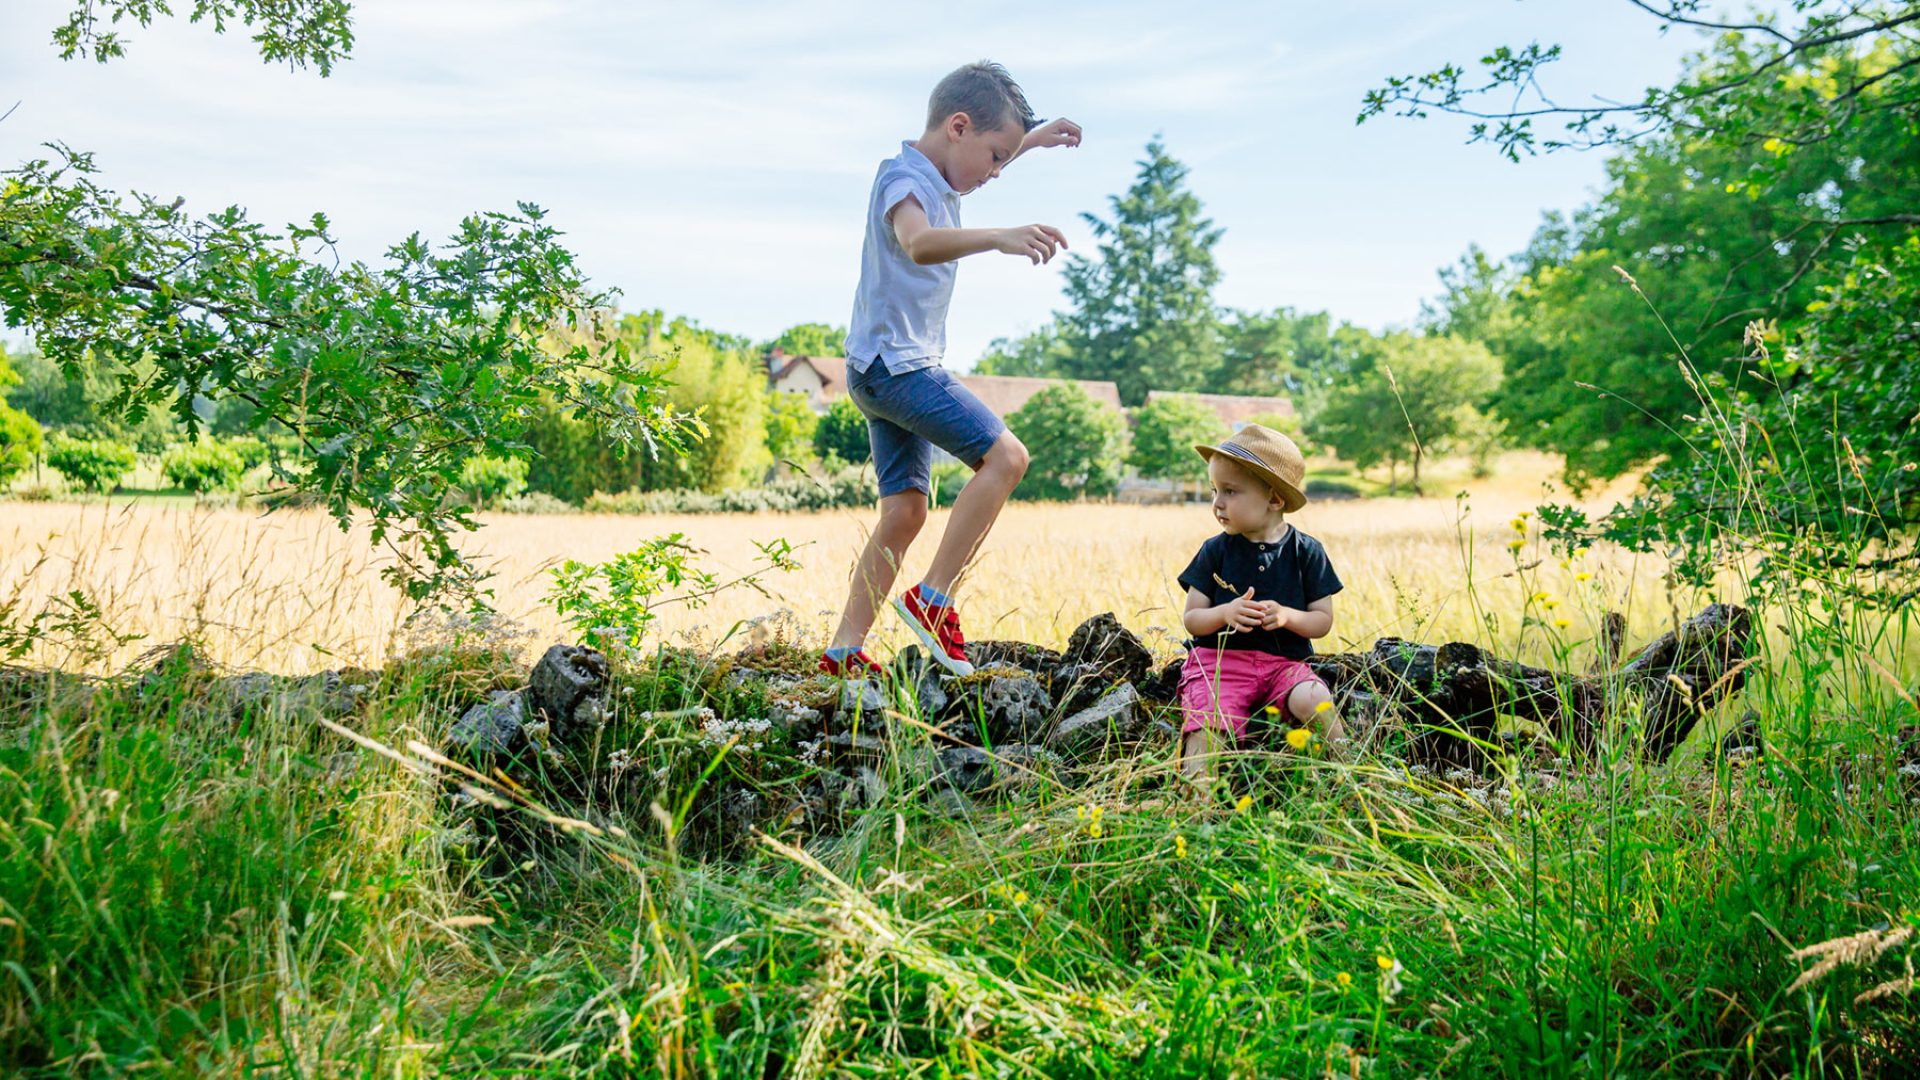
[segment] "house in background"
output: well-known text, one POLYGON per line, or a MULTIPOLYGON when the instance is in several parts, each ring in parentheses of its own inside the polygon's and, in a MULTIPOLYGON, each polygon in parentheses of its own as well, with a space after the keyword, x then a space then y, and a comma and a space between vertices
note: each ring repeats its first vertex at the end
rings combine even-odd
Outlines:
POLYGON ((1109 381, 1068 380, 1053 378, 980 375, 956 375, 957 380, 975 394, 989 409, 1002 418, 1009 416, 1042 391, 1052 387, 1069 383, 1076 386, 1097 402, 1118 414, 1124 414, 1116 383, 1109 381))
POLYGON ((825 413, 832 401, 846 394, 846 361, 844 357, 825 357, 791 356, 776 348, 769 352, 767 359, 768 378, 771 389, 802 394, 816 413, 825 413))

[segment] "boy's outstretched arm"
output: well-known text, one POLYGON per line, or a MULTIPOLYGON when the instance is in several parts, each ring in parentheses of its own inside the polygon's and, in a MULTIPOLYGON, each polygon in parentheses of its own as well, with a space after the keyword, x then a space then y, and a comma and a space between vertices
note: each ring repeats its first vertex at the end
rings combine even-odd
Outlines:
POLYGON ((954 261, 970 255, 991 251, 1028 256, 1035 265, 1049 261, 1056 251, 1067 246, 1064 235, 1053 227, 1039 224, 1005 228, 941 228, 932 226, 916 197, 909 195, 893 208, 891 218, 895 236, 910 259, 920 266, 954 261))
POLYGON ((1080 126, 1072 121, 1061 118, 1036 128, 1026 134, 1020 147, 1006 163, 1010 164, 1030 149, 1058 147, 1076 147, 1080 145, 1082 134, 1080 126))

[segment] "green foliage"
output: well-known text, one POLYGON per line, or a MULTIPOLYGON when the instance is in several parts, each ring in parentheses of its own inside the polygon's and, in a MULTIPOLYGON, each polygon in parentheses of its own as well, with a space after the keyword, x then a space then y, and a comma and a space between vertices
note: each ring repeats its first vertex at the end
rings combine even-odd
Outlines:
POLYGON ((791 392, 768 390, 765 422, 767 451, 774 461, 804 464, 815 457, 814 439, 820 420, 803 395, 791 392))
POLYGON ((1597 525, 1575 507, 1553 506, 1542 510, 1553 536, 1570 545, 1604 537, 1633 549, 1673 552, 1681 577, 1705 583, 1722 564, 1733 564, 1756 593, 1786 595, 1803 588, 1808 575, 1838 578, 1851 598, 1887 608, 1902 606, 1920 593, 1920 468, 1914 464, 1920 439, 1920 367, 1913 359, 1920 335, 1920 235, 1889 248, 1860 250, 1839 283, 1825 287, 1788 344, 1776 325, 1750 325, 1748 365, 1759 391, 1735 395, 1693 378, 1699 416, 1681 431, 1687 450, 1652 471, 1644 493, 1616 507, 1597 525))
POLYGON ((547 598, 554 611, 578 633, 582 641, 615 655, 640 647, 658 607, 679 603, 697 608, 714 595, 731 588, 746 587, 770 597, 761 579, 768 573, 799 569, 792 545, 782 539, 754 543, 759 552, 755 568, 729 581, 698 567, 694 558, 706 553, 687 542, 684 534, 675 532, 595 565, 569 559, 550 571, 553 579, 547 598))
POLYGON ((172 486, 196 493, 233 489, 238 486, 247 467, 236 449, 219 440, 202 439, 172 449, 161 458, 161 473, 172 486))
POLYGON ((1057 316, 1061 343, 1060 373, 1068 378, 1115 381, 1125 405, 1140 405, 1150 390, 1201 390, 1213 381, 1221 359, 1219 322, 1211 293, 1220 276, 1211 251, 1224 232, 1201 215, 1201 201, 1185 187, 1189 169, 1169 155, 1158 138, 1149 142, 1135 182, 1125 195, 1110 197, 1112 220, 1082 214, 1099 242, 1098 259, 1072 254, 1063 269, 1063 287, 1071 310, 1057 316))
POLYGON ((480 455, 468 461, 462 468, 459 484, 460 489, 476 507, 491 507, 526 490, 529 467, 525 460, 484 455, 480 455))
POLYGON ((1029 449, 1031 465, 1014 493, 1020 498, 1058 500, 1110 496, 1118 485, 1126 452, 1126 426, 1123 417, 1070 382, 1043 389, 1007 418, 1005 423, 1029 449))
MULTIPOLYGON (((27 468, 42 448, 42 427, 32 416, 7 404, 4 399, 0 399, 0 488, 27 468)), ((20 382, 20 378, 9 365, 5 350, 0 348, 0 391, 20 382)))
POLYGON ((1217 414, 1202 402, 1192 398, 1164 395, 1155 398, 1134 411, 1134 424, 1127 462, 1144 477, 1182 481, 1203 480, 1206 475, 1206 463, 1194 450, 1194 445, 1216 442, 1227 434, 1217 414))
POLYGON ((1049 322, 1031 333, 1017 338, 1000 337, 991 341, 986 352, 975 365, 974 372, 981 375, 1027 377, 1058 377, 1065 368, 1068 347, 1063 339, 1058 322, 1049 322))
POLYGON ((867 419, 850 397, 843 396, 831 402, 826 413, 820 416, 813 435, 814 448, 819 457, 836 459, 842 462, 858 464, 871 460, 871 444, 867 419))
POLYGON ((586 499, 582 507, 589 512, 643 514, 802 512, 851 508, 870 509, 878 500, 877 486, 871 469, 858 466, 843 468, 823 478, 799 474, 751 486, 716 492, 680 489, 643 492, 597 493, 586 499))
POLYGON ((90 491, 109 491, 117 487, 120 481, 136 464, 136 455, 133 448, 121 443, 104 439, 78 439, 63 435, 56 435, 47 442, 46 462, 83 490, 90 491))
POLYGON ((1547 91, 1542 72, 1562 56, 1560 45, 1497 46, 1483 53, 1481 81, 1473 82, 1465 65, 1450 63, 1424 74, 1392 77, 1365 96, 1359 121, 1389 114, 1423 118, 1437 111, 1470 118, 1469 142, 1487 141, 1511 161, 1541 151, 1627 146, 1655 135, 1754 143, 1771 138, 1785 153, 1833 138, 1851 125, 1889 120, 1901 127, 1920 112, 1920 101, 1909 94, 1915 42, 1905 29, 1916 17, 1909 2, 1854 3, 1843 0, 1797 0, 1791 7, 1799 26, 1783 30, 1784 16, 1762 16, 1749 20, 1718 20, 1697 0, 1634 4, 1659 21, 1662 33, 1677 27, 1718 31, 1709 54, 1714 58, 1671 86, 1649 86, 1640 94, 1592 94, 1594 104, 1562 105, 1547 91), (1563 134, 1542 136, 1535 120, 1562 120, 1563 134))
POLYGON ((1444 453, 1486 426, 1481 408, 1501 382, 1500 362, 1483 345, 1451 337, 1418 336, 1402 333, 1385 337, 1377 368, 1333 388, 1324 407, 1312 419, 1307 432, 1328 445, 1343 458, 1364 469, 1383 462, 1413 464, 1412 485, 1418 493, 1422 461, 1431 454, 1444 453))
POLYGON ((157 407, 169 408, 190 435, 202 426, 194 401, 241 396, 301 438, 307 456, 276 479, 323 502, 344 529, 359 511, 369 517, 373 542, 387 544, 394 557, 384 573, 414 599, 476 589, 482 577, 460 557, 453 538, 474 525, 466 508, 446 499, 465 461, 476 452, 511 454, 521 449, 528 416, 544 391, 621 440, 677 448, 686 422, 664 404, 666 377, 657 364, 635 360, 622 337, 603 332, 604 295, 592 293, 538 207, 467 217, 443 252, 414 236, 391 248, 384 268, 339 261, 324 216, 279 237, 232 208, 197 220, 180 213, 180 203, 117 195, 95 184, 90 155, 60 150, 57 161, 35 160, 9 173, 0 194, 0 309, 73 379, 90 357, 109 367, 120 381, 111 406, 135 423, 157 407))
MULTIPOLYGON (((336 63, 347 58, 352 47, 351 0, 195 0, 187 16, 190 22, 209 22, 219 34, 230 24, 246 25, 265 62, 283 62, 295 70, 311 64, 325 77, 336 63)), ((100 63, 125 55, 125 43, 118 30, 104 29, 126 23, 148 27, 157 16, 174 16, 168 0, 75 0, 76 5, 65 24, 53 30, 53 40, 63 59, 91 57, 100 63)))
POLYGON ((789 356, 836 357, 843 354, 847 329, 824 323, 803 323, 788 328, 758 351, 767 352, 778 349, 789 356))

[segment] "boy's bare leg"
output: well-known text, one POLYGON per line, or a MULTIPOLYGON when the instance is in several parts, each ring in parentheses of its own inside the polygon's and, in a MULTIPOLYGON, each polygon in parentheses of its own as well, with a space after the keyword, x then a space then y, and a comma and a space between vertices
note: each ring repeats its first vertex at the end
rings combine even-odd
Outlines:
POLYGON ((1190 780, 1205 781, 1211 777, 1215 758, 1223 748, 1224 740, 1217 729, 1204 728, 1185 733, 1182 739, 1179 766, 1183 775, 1190 780))
POLYGON ((923 580, 932 589, 951 595, 955 581, 992 527, 1012 492, 1026 472, 1029 456, 1025 446, 1010 432, 1003 432, 989 450, 959 494, 933 560, 923 580))
POLYGON ((889 594, 906 551, 924 524, 928 510, 927 494, 916 490, 910 490, 880 499, 881 519, 856 563, 847 601, 832 640, 832 647, 850 647, 862 645, 873 624, 877 607, 889 594))
POLYGON ((1324 740, 1330 751, 1338 751, 1345 743, 1344 725, 1337 711, 1330 707, 1322 712, 1320 705, 1331 702, 1331 695, 1325 684, 1316 680, 1299 683, 1288 696, 1288 711, 1295 721, 1303 726, 1316 726, 1319 737, 1324 740))

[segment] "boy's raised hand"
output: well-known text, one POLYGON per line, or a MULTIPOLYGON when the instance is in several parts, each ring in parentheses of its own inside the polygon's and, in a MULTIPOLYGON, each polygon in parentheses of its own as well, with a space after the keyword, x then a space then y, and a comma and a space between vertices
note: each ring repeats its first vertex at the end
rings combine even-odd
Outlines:
POLYGON ((1063 249, 1068 245, 1064 236, 1056 227, 1040 224, 1000 229, 995 249, 1006 254, 1027 256, 1036 265, 1049 261, 1058 249, 1063 249))
POLYGON ((1064 147, 1077 147, 1081 143, 1082 132, 1079 125, 1062 117, 1029 131, 1024 138, 1022 150, 1037 148, 1064 147))

